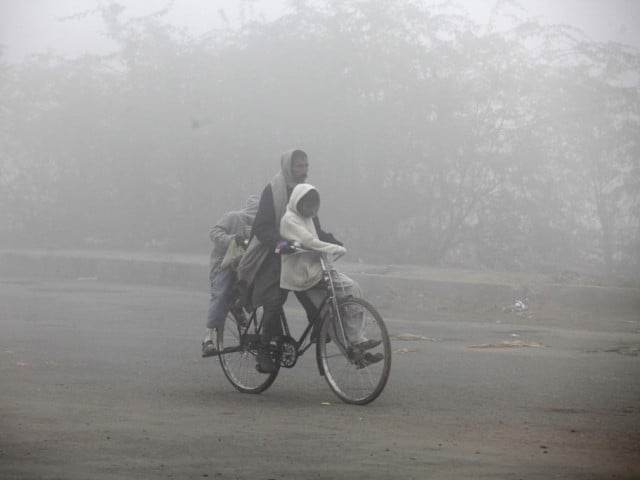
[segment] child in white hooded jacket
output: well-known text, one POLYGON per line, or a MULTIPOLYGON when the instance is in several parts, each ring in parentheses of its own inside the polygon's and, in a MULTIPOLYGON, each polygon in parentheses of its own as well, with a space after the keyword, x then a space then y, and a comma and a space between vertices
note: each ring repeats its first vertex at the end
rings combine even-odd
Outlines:
MULTIPOLYGON (((342 246, 326 242, 319 239, 313 220, 319 209, 319 195, 315 187, 309 184, 298 184, 293 190, 285 212, 280 223, 280 235, 286 240, 298 242, 307 249, 329 254, 337 257, 346 254, 346 249, 342 246)), ((317 255, 310 253, 300 253, 293 255, 281 255, 282 264, 281 273, 281 288, 294 291, 305 291, 314 287, 322 278, 321 264, 317 255)))
MULTIPOLYGON (((309 184, 298 184, 293 190, 285 213, 281 219, 280 228, 280 235, 289 241, 300 243, 304 248, 324 253, 338 257, 346 254, 346 249, 342 246, 326 242, 319 239, 313 220, 318 213, 320 202, 319 194, 316 188, 309 184)), ((320 305, 327 290, 319 284, 322 279, 322 271, 320 261, 317 254, 304 252, 281 256, 281 277, 280 282, 281 288, 299 292, 304 291, 317 309, 320 305)), ((336 288, 338 296, 350 296, 361 297, 360 286, 353 280, 340 272, 336 288)), ((349 325, 345 330, 352 344, 361 344, 368 341, 362 336, 360 325, 349 325)))

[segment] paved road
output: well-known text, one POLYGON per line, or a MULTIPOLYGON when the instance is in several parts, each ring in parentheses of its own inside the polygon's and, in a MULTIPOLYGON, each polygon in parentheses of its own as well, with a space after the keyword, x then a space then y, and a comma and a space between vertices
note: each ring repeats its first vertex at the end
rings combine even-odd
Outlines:
MULTIPOLYGON (((423 335, 426 340, 393 340, 394 355, 391 378, 381 397, 364 408, 340 403, 316 371, 314 358, 308 353, 293 370, 283 370, 275 384, 262 395, 238 394, 226 381, 215 359, 201 359, 198 352, 207 292, 84 281, 54 283, 0 278, 0 479, 242 479, 396 479, 568 479, 640 479, 640 335, 637 323, 615 331, 589 332, 537 326, 534 319, 504 316, 495 322, 459 321, 438 322, 386 319, 391 333, 423 335)), ((293 299, 291 315, 299 313, 293 299)))

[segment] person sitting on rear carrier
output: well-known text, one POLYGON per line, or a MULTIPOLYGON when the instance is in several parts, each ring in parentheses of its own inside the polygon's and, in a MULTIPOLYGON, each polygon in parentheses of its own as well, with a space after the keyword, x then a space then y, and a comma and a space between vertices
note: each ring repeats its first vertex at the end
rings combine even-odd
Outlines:
MULTIPOLYGON (((210 237, 214 245, 210 259, 210 298, 206 318, 206 327, 205 337, 202 343, 202 356, 207 357, 219 354, 215 346, 214 331, 222 331, 229 308, 229 296, 235 281, 235 268, 244 250, 244 241, 248 238, 250 230, 257 212, 259 199, 258 195, 250 195, 243 210, 226 212, 210 231, 210 237)), ((240 309, 236 315, 244 315, 240 309)))
MULTIPOLYGON (((285 255, 281 256, 281 270, 280 285, 283 289, 301 292, 315 308, 319 308, 326 293, 326 288, 322 283, 322 270, 320 260, 316 252, 326 253, 329 261, 346 254, 346 249, 342 246, 326 242, 319 239, 313 220, 317 216, 320 205, 320 195, 316 188, 309 184, 297 184, 293 190, 285 212, 280 223, 280 235, 290 242, 296 242, 304 248, 315 252, 303 252, 285 255)), ((346 336, 351 345, 366 350, 376 346, 381 342, 368 340, 362 335, 360 322, 351 322, 344 326, 346 336)), ((334 282, 336 293, 339 297, 349 296, 361 297, 361 291, 359 285, 352 279, 340 272, 334 282)), ((383 357, 374 360, 380 361, 383 357)))

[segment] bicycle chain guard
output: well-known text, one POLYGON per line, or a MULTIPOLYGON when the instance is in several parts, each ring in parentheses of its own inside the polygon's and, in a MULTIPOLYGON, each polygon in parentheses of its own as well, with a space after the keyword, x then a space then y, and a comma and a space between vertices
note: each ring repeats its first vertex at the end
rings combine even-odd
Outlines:
POLYGON ((298 351, 297 342, 292 338, 288 336, 278 336, 274 338, 280 359, 280 367, 291 368, 296 364, 298 357, 298 351))

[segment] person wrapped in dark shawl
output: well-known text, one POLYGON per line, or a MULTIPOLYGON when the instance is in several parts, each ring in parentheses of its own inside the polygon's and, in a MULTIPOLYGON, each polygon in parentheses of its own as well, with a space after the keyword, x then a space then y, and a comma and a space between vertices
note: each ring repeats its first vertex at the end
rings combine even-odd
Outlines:
MULTIPOLYGON (((245 290, 245 306, 252 308, 263 306, 263 328, 262 341, 265 346, 269 343, 272 337, 281 334, 280 311, 287 297, 287 291, 280 288, 280 274, 281 264, 280 257, 276 250, 283 240, 279 233, 280 221, 285 212, 293 188, 306 180, 308 169, 308 156, 303 150, 294 149, 283 153, 281 157, 280 170, 262 192, 256 217, 253 224, 249 246, 238 266, 238 280, 245 290)), ((258 369, 266 373, 274 371, 275 367, 266 348, 258 357, 258 369)), ((331 234, 323 232, 316 217, 314 223, 321 239, 328 242, 340 244, 331 234)))

